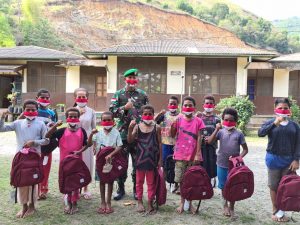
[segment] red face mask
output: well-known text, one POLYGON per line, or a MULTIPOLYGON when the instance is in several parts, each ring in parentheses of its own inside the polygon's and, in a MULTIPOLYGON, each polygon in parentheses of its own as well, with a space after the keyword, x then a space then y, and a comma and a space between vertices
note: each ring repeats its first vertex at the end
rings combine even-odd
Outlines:
POLYGON ((291 111, 288 109, 275 109, 274 112, 278 114, 289 115, 291 114, 291 111))
POLYGON ((33 111, 31 111, 27 112, 29 111, 25 111, 23 114, 24 116, 33 117, 38 116, 38 112, 36 111, 31 112, 33 111))
POLYGON ((138 83, 138 80, 136 79, 126 79, 126 83, 132 85, 134 85, 138 83))
POLYGON ((79 103, 87 103, 88 101, 88 99, 86 98, 76 98, 76 102, 79 103))
POLYGON ((215 108, 215 105, 213 104, 203 104, 203 108, 215 108))
POLYGON ((148 116, 144 115, 142 116, 142 120, 152 120, 155 118, 153 116, 147 115, 148 116))
POLYGON ((227 127, 235 127, 236 126, 236 122, 234 121, 223 121, 223 125, 227 127))
POLYGON ((66 121, 68 123, 78 123, 81 121, 77 118, 67 118, 66 121))
POLYGON ((36 100, 40 103, 46 103, 50 104, 50 100, 39 98, 36 100))
POLYGON ((114 126, 114 121, 101 121, 100 124, 102 126, 114 126))
POLYGON ((194 112, 195 110, 195 108, 193 107, 182 107, 182 111, 185 112, 194 112))
POLYGON ((179 107, 176 105, 168 105, 168 109, 177 109, 179 107))

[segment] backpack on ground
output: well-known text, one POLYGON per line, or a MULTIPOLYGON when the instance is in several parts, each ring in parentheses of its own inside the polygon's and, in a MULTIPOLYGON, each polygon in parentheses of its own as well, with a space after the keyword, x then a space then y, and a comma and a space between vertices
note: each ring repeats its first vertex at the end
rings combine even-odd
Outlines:
POLYGON ((222 193, 225 200, 232 202, 243 200, 251 197, 254 191, 254 175, 252 171, 245 165, 243 160, 241 156, 237 156, 239 157, 233 157, 229 159, 229 171, 225 185, 223 190, 222 193))
POLYGON ((39 154, 40 153, 37 153, 35 149, 29 148, 31 149, 24 149, 16 154, 13 160, 11 169, 10 178, 10 184, 15 187, 34 186, 32 185, 38 184, 42 181, 44 177, 43 170, 42 160, 39 154))
POLYGON ((287 175, 283 176, 279 184, 279 186, 277 192, 277 199, 276 197, 278 211, 279 210, 286 211, 291 211, 300 212, 300 177, 296 174, 289 174, 291 175, 287 175))
POLYGON ((196 211, 198 211, 201 203, 201 200, 210 199, 212 198, 214 193, 213 190, 210 179, 206 171, 203 167, 196 165, 198 166, 192 166, 188 168, 184 174, 180 187, 181 195, 183 198, 189 201, 195 200, 199 200, 199 203, 196 211))
POLYGON ((103 169, 106 163, 106 161, 105 157, 111 153, 116 149, 112 147, 102 147, 98 153, 97 152, 96 161, 96 171, 100 178, 100 181, 106 183, 111 183, 121 176, 127 171, 128 165, 128 161, 126 157, 120 152, 119 152, 112 157, 110 172, 103 172, 103 169))
POLYGON ((64 194, 68 194, 72 192, 88 185, 91 181, 91 176, 90 172, 88 168, 82 159, 77 155, 73 154, 69 155, 60 162, 59 173, 59 186, 60 192, 64 194))
POLYGON ((174 178, 175 180, 175 160, 173 159, 173 155, 168 155, 170 156, 167 156, 164 166, 165 176, 166 181, 170 184, 171 184, 175 183, 174 178))
POLYGON ((166 185, 164 177, 164 175, 163 171, 159 168, 156 172, 156 197, 155 201, 157 209, 158 209, 158 206, 164 205, 166 203, 167 193, 166 185))

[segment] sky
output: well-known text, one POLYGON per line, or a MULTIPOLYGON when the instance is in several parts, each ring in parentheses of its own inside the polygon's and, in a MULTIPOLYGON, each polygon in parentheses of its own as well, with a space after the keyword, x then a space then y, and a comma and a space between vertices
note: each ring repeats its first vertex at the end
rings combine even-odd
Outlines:
POLYGON ((232 2, 236 4, 241 6, 242 8, 268 20, 285 19, 291 17, 296 16, 300 17, 300 0, 229 0, 232 2))

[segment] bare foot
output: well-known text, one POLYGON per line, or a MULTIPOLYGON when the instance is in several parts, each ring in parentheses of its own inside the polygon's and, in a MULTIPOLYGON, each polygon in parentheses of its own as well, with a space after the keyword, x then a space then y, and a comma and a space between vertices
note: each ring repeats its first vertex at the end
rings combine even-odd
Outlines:
POLYGON ((70 212, 71 215, 77 213, 79 210, 77 206, 77 204, 72 204, 72 206, 70 212))
POLYGON ((229 209, 229 208, 226 204, 224 207, 223 215, 227 217, 230 217, 231 215, 229 209))
POLYGON ((23 218, 23 217, 27 210, 27 208, 25 209, 23 209, 19 211, 16 215, 17 218, 23 218))
POLYGON ((66 214, 70 214, 71 209, 71 205, 69 202, 68 205, 67 204, 64 208, 64 213, 66 214))
POLYGON ((36 212, 35 208, 31 207, 30 206, 23 216, 23 218, 24 218, 28 217, 32 215, 36 212))
POLYGON ((233 221, 237 219, 238 218, 235 214, 234 210, 233 209, 229 209, 231 220, 233 220, 233 221))
POLYGON ((191 202, 190 205, 189 211, 194 215, 197 213, 197 210, 192 204, 191 202))
POLYGON ((289 222, 290 219, 284 215, 283 217, 277 217, 276 215, 272 215, 272 220, 276 222, 289 222))
POLYGON ((183 203, 180 203, 179 207, 176 209, 177 213, 181 214, 182 213, 184 209, 183 208, 183 203))
POLYGON ((141 213, 145 212, 145 208, 142 201, 138 201, 137 212, 141 213))

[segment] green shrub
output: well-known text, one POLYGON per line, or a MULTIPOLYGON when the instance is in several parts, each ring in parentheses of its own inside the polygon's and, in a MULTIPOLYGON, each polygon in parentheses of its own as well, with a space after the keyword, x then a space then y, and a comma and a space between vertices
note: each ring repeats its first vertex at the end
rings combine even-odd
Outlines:
POLYGON ((249 123, 250 119, 254 112, 255 107, 252 101, 249 100, 248 97, 237 96, 234 96, 230 97, 221 99, 219 103, 217 104, 216 109, 222 113, 222 112, 225 108, 230 107, 235 108, 238 112, 239 119, 238 122, 238 127, 245 135, 246 133, 246 125, 249 123))
POLYGON ((296 100, 295 100, 291 97, 289 97, 289 99, 291 103, 291 108, 292 114, 291 119, 298 123, 300 123, 300 109, 299 105, 298 105, 296 100))

